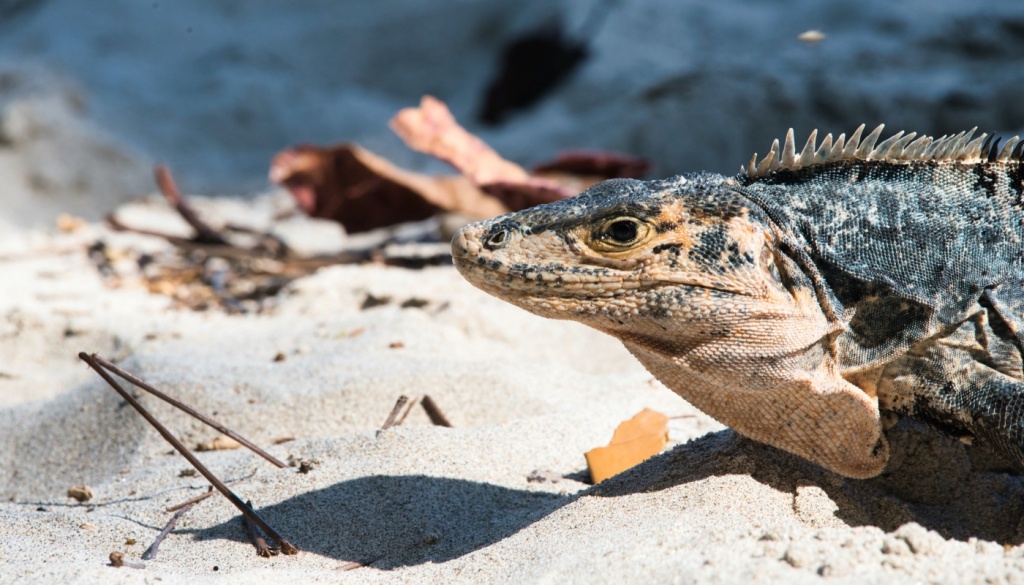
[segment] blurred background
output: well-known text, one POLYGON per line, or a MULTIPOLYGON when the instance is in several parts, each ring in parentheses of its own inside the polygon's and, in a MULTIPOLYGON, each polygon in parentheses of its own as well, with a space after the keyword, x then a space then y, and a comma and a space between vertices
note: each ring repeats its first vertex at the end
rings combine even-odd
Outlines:
POLYGON ((939 135, 971 128, 1012 134, 1024 131, 1024 3, 1014 0, 978 2, 947 0, 774 1, 584 0, 290 0, 159 0, 0 0, 0 227, 51 221, 57 208, 94 220, 125 199, 153 191, 151 169, 154 161, 168 162, 187 192, 242 195, 268 189, 267 168, 273 154, 293 144, 354 141, 406 168, 446 173, 445 165, 410 151, 386 126, 391 115, 430 93, 447 103, 459 121, 509 159, 528 166, 566 149, 609 149, 650 159, 653 177, 702 170, 731 173, 792 126, 801 137, 815 127, 824 132, 849 132, 862 123, 939 135))

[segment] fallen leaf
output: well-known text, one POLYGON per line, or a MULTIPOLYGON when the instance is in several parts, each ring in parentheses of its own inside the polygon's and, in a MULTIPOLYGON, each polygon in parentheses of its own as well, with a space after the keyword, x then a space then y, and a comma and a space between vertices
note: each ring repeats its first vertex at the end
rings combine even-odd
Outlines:
POLYGON ((649 165, 645 160, 615 153, 570 151, 541 166, 535 174, 502 157, 482 140, 461 127, 444 102, 425 95, 418 107, 401 109, 388 124, 410 148, 448 162, 460 175, 427 175, 400 168, 379 156, 354 144, 327 146, 300 145, 279 152, 270 163, 269 179, 289 190, 300 208, 308 215, 337 221, 352 233, 428 218, 442 212, 457 214, 467 221, 483 219, 570 197, 603 179, 641 176, 649 165))
POLYGON ((338 221, 352 234, 394 224, 425 219, 443 211, 452 211, 483 219, 504 213, 508 210, 497 200, 485 194, 468 179, 461 176, 432 176, 402 169, 373 153, 354 144, 342 144, 325 147, 306 145, 298 146, 279 152, 272 161, 269 174, 271 181, 288 189, 302 210, 310 216, 338 221))
POLYGON ((595 484, 624 471, 659 453, 667 443, 668 437, 667 426, 669 418, 663 414, 649 409, 645 409, 636 415, 618 426, 608 446, 593 449, 585 453, 592 480, 595 484))
POLYGON ((554 181, 534 177, 520 166, 503 158, 483 141, 460 126, 444 103, 431 96, 423 96, 419 107, 402 109, 389 123, 390 127, 413 150, 434 156, 448 163, 475 184, 484 188, 492 184, 522 185, 558 193, 564 198, 577 194, 554 181))

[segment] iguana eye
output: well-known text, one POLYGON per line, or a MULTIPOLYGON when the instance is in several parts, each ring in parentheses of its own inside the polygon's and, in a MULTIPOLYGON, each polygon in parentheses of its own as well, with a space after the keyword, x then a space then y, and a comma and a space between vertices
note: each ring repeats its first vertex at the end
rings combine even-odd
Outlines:
POLYGON ((638 230, 636 223, 631 221, 623 220, 619 220, 610 224, 607 228, 607 236, 619 243, 630 243, 636 239, 638 230))
POLYGON ((594 240, 611 247, 619 248, 631 246, 641 240, 647 235, 649 228, 646 224, 634 218, 628 217, 618 217, 604 222, 598 229, 594 235, 594 240))

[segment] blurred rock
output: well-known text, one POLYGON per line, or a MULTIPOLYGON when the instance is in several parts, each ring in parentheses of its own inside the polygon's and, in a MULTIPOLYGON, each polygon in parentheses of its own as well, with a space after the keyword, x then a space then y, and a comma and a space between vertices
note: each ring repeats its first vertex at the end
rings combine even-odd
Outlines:
POLYGON ((140 155, 119 144, 88 120, 82 93, 67 79, 41 68, 0 66, 0 202, 0 226, 31 227, 50 226, 63 211, 89 220, 99 219, 118 204, 150 190, 149 165, 140 155))

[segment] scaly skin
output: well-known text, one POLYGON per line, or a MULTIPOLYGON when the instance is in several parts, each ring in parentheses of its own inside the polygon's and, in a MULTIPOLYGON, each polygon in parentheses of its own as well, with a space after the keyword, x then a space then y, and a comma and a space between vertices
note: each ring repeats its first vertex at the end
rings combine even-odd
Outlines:
POLYGON ((1024 298, 1022 172, 1019 160, 1003 160, 995 147, 953 142, 951 148, 895 150, 889 141, 872 151, 877 132, 865 148, 833 149, 833 154, 797 160, 789 140, 774 168, 769 161, 735 178, 700 173, 659 181, 607 180, 573 198, 466 226, 454 238, 451 251, 457 268, 469 282, 491 294, 544 317, 575 320, 617 337, 657 378, 696 407, 744 435, 802 456, 838 473, 859 479, 879 474, 889 458, 879 410, 920 418, 954 435, 973 435, 991 442, 1020 464, 1024 462, 1024 391, 1019 320, 1024 298))

